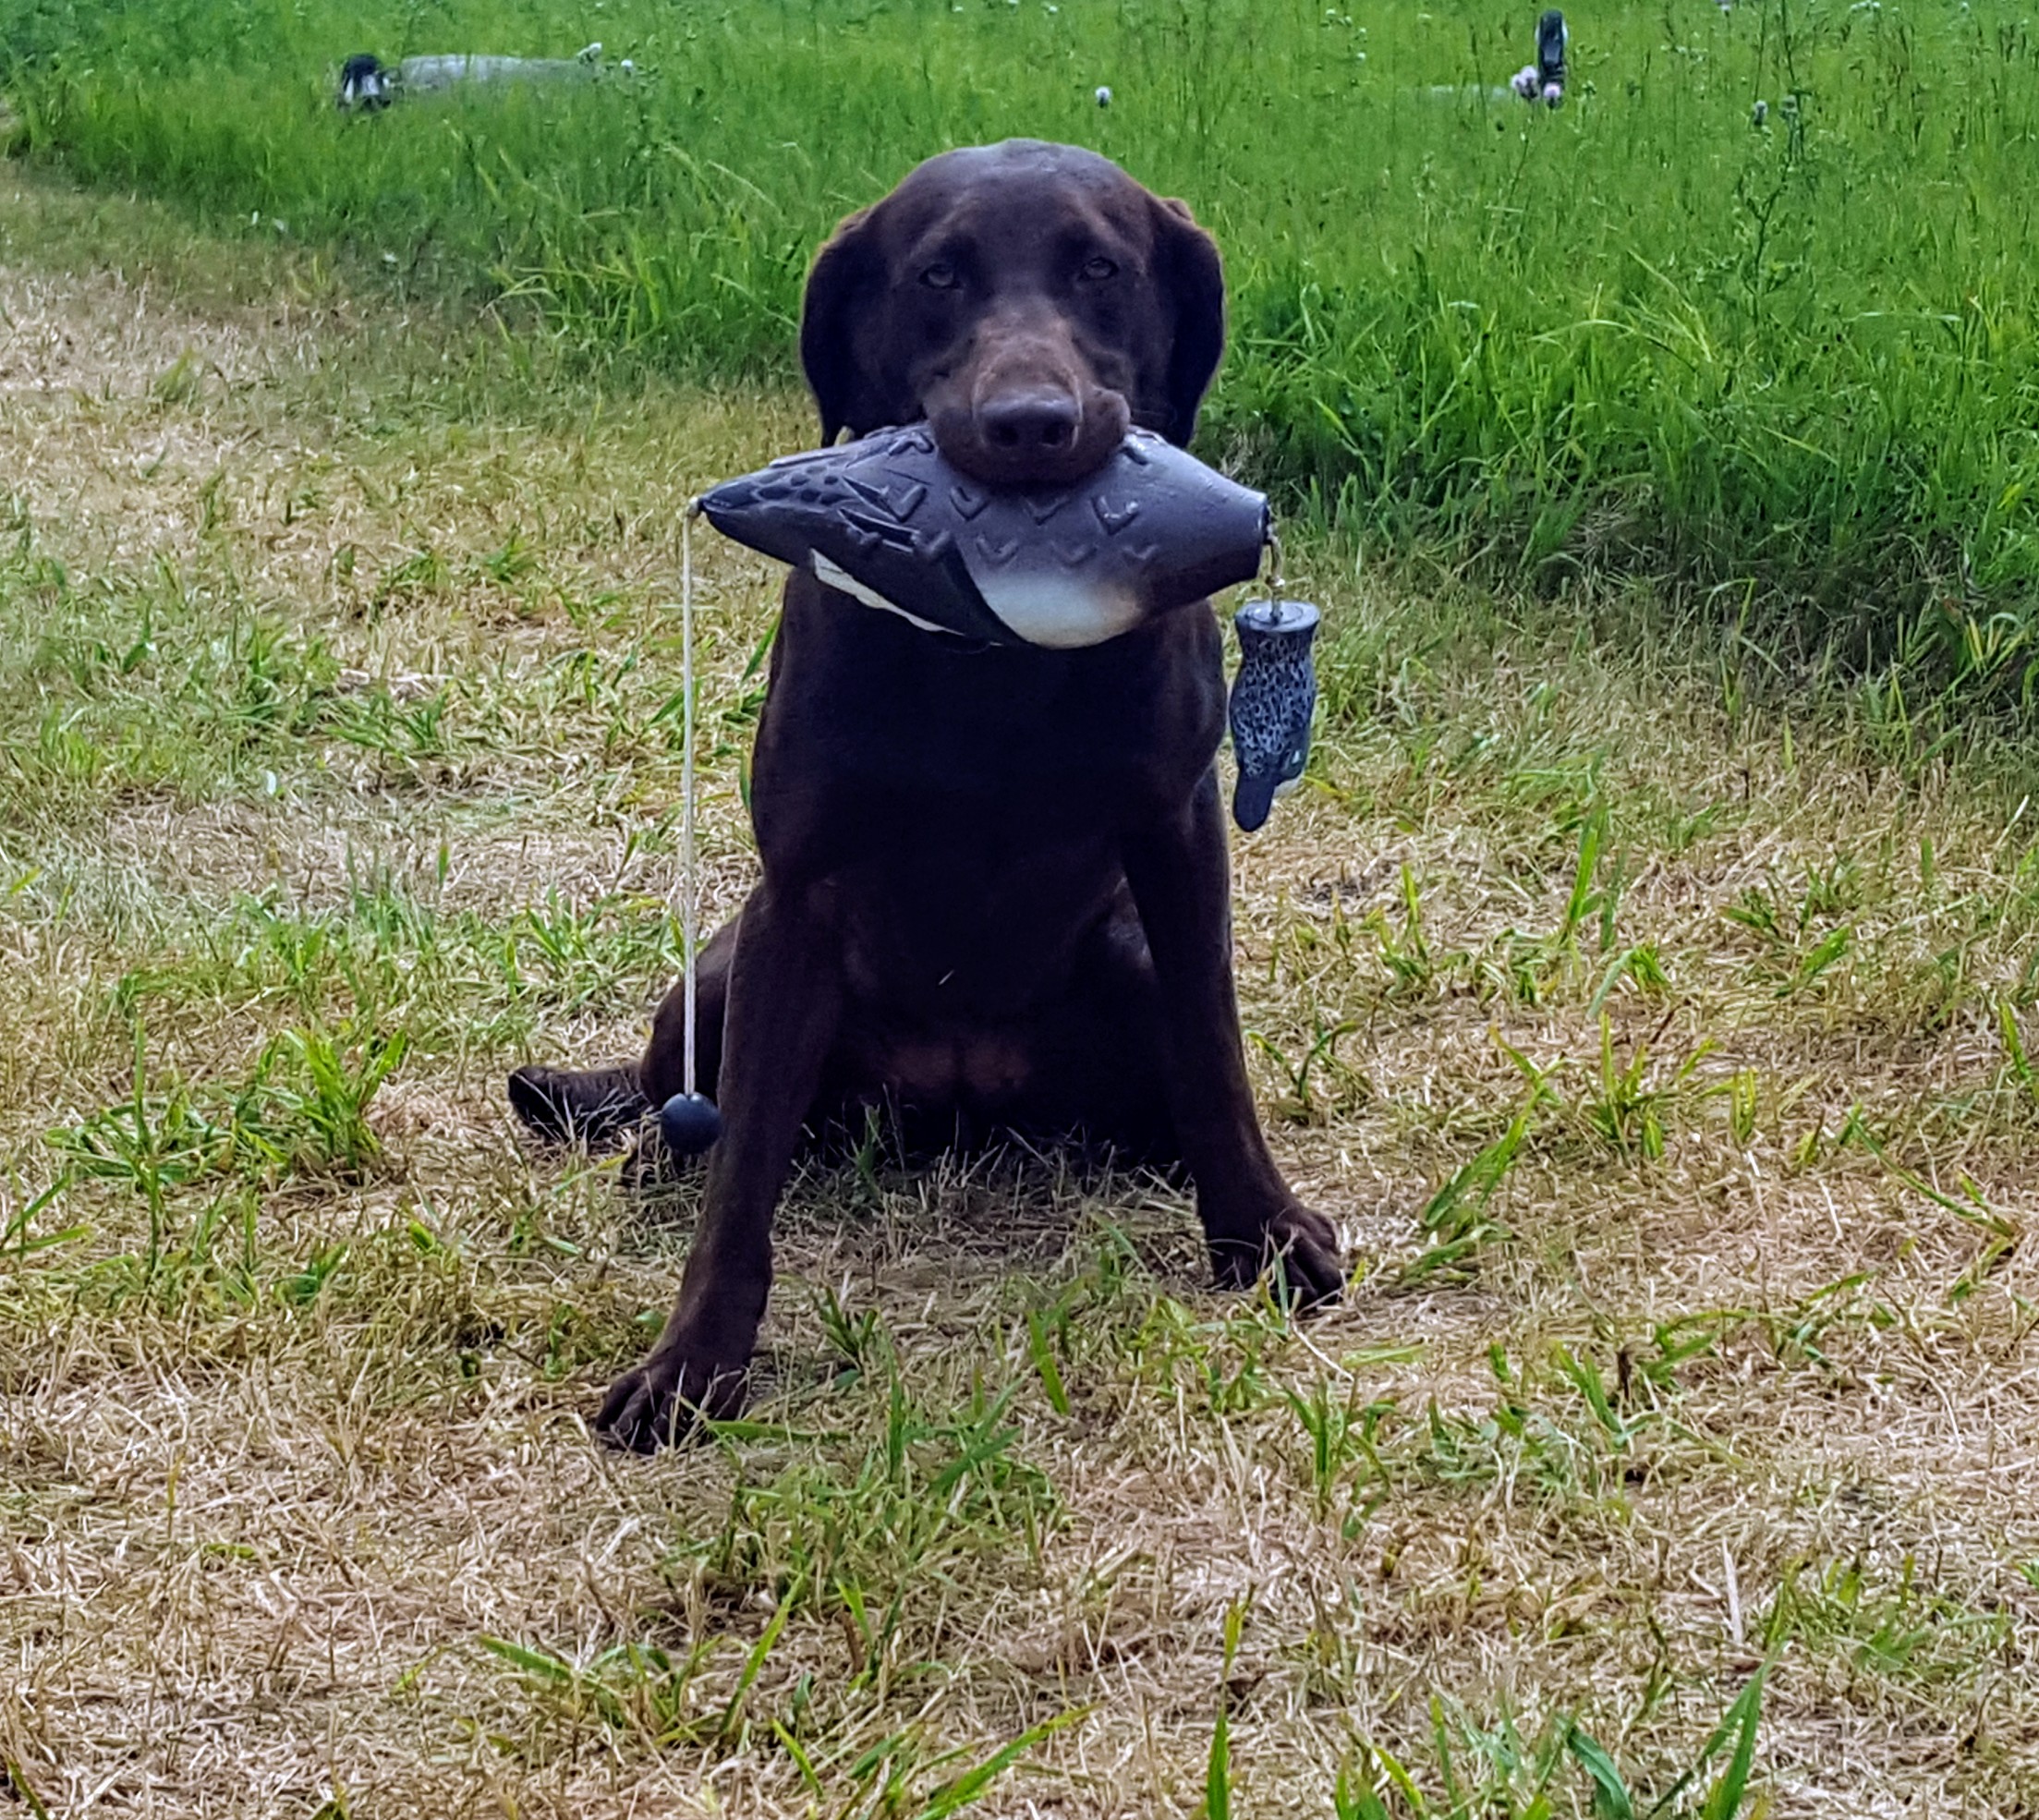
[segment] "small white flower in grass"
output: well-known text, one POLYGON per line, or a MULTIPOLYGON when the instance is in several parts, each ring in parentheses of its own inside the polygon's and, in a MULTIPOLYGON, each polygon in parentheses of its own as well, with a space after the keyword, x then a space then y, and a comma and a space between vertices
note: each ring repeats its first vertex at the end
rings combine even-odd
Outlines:
POLYGON ((1535 65, 1523 67, 1511 79, 1510 86, 1515 94, 1524 100, 1531 100, 1536 95, 1538 85, 1538 72, 1535 65))
POLYGON ((1111 104, 1113 97, 1111 89, 1108 86, 1100 85, 1095 91, 1096 104, 1102 109, 1111 104))
POLYGON ((1752 125, 1759 128, 1764 127, 1767 125, 1768 106, 1766 100, 1759 99, 1754 103, 1751 115, 1752 125))
POLYGON ((1561 103, 1563 97, 1563 89, 1560 84, 1553 82, 1544 84, 1541 92, 1541 99, 1547 107, 1555 108, 1561 103))

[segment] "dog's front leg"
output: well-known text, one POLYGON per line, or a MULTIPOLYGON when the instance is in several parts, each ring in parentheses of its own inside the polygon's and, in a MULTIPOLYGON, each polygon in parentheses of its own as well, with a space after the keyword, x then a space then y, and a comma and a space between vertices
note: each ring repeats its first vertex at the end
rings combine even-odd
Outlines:
POLYGON ((720 1420, 737 1413, 771 1280, 771 1225, 802 1123, 807 1116, 840 1017, 841 983, 827 922, 807 893, 776 892, 767 883, 754 892, 742 910, 730 970, 719 1084, 722 1133, 710 1153, 701 1217, 675 1306, 649 1356, 613 1384, 597 1418, 598 1432, 618 1444, 644 1451, 684 1437, 700 1414, 720 1420))
POLYGON ((1336 1298, 1343 1286, 1343 1265, 1330 1221, 1300 1202, 1282 1178, 1263 1135, 1246 1074, 1233 974, 1228 848, 1215 770, 1206 773, 1187 804, 1133 831, 1124 842, 1124 864, 1157 973, 1166 1086, 1182 1152, 1195 1182, 1199 1214, 1220 1280, 1244 1286, 1269 1268, 1280 1268, 1293 1294, 1305 1304, 1336 1298))

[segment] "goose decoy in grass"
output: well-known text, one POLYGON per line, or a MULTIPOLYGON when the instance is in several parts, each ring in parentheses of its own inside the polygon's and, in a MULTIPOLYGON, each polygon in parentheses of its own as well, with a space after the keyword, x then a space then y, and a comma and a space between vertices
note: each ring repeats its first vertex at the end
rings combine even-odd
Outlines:
POLYGON ((1568 78, 1569 30, 1562 11, 1553 8, 1546 10, 1537 21, 1535 62, 1525 66, 1510 80, 1512 91, 1525 101, 1539 101, 1552 109, 1561 104, 1568 78))
MULTIPOLYGON (((402 98, 446 92, 466 86, 497 86, 513 83, 550 83, 588 80, 603 73, 601 42, 589 44, 571 59, 545 59, 455 54, 409 57, 390 67, 370 53, 360 53, 347 58, 342 69, 336 103, 343 111, 378 112, 402 98)), ((634 72, 633 63, 625 58, 616 67, 625 75, 634 72)))

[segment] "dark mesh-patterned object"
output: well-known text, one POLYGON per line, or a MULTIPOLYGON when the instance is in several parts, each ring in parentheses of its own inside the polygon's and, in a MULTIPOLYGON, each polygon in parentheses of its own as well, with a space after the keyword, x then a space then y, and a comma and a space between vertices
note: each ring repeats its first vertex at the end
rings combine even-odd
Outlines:
POLYGON ((1230 697, 1229 716, 1237 770, 1232 810, 1237 826, 1250 832, 1267 820, 1274 798, 1295 786, 1306 764, 1317 687, 1311 646, 1321 617, 1317 607, 1303 601, 1261 600, 1245 602, 1233 617, 1241 649, 1241 664, 1230 697))

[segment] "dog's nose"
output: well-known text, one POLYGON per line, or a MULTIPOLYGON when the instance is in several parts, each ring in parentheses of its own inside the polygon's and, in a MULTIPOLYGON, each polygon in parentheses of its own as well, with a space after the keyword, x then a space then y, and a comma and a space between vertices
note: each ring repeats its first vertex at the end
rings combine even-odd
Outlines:
POLYGON ((996 487, 1060 486, 1079 480, 1109 459, 1125 435, 1129 413, 1123 397, 1074 374, 1038 370, 971 375, 930 400, 929 423, 942 455, 968 475, 996 487))
POLYGON ((980 433, 985 443, 999 454, 1019 462, 1039 455, 1052 457, 1065 455, 1074 444, 1081 421, 1081 413, 1076 399, 1063 393, 1031 391, 1015 394, 1007 394, 980 404, 977 413, 980 433))

